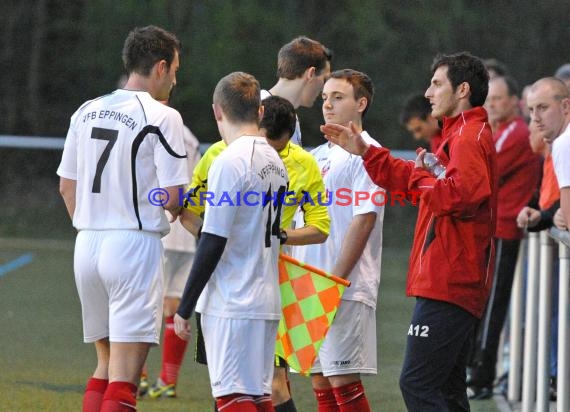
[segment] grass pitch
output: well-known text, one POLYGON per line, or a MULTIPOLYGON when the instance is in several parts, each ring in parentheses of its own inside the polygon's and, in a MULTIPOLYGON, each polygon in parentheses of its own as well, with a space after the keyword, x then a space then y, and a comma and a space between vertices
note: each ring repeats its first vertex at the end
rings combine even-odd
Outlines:
MULTIPOLYGON (((94 368, 96 359, 93 346, 82 343, 81 313, 73 275, 73 240, 28 239, 0 239, 0 268, 26 254, 32 253, 31 262, 0 275, 0 389, 0 410, 13 412, 24 411, 80 411, 84 385, 94 368)), ((393 412, 406 411, 398 387, 398 379, 413 301, 404 295, 405 276, 409 246, 408 242, 391 242, 387 236, 383 256, 379 304, 377 314, 378 326, 379 376, 364 378, 364 384, 373 410, 393 412)), ((212 411, 212 402, 207 369, 194 363, 190 350, 181 371, 177 399, 141 400, 138 404, 140 411, 178 411, 193 412, 212 411)), ((315 411, 316 407, 309 379, 294 374, 291 378, 294 399, 300 412, 315 411)), ((151 350, 148 366, 151 380, 156 379, 160 364, 160 350, 156 348, 151 350)), ((472 403, 472 411, 496 411, 493 401, 472 403)))

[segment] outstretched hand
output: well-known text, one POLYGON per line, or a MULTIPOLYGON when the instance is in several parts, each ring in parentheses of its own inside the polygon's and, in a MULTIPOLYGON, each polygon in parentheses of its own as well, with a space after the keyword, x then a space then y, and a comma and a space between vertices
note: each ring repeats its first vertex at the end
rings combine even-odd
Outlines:
POLYGON ((351 121, 348 127, 337 124, 331 123, 320 126, 321 132, 325 134, 325 138, 329 141, 340 146, 350 153, 361 156, 367 151, 370 145, 366 143, 357 129, 351 121))

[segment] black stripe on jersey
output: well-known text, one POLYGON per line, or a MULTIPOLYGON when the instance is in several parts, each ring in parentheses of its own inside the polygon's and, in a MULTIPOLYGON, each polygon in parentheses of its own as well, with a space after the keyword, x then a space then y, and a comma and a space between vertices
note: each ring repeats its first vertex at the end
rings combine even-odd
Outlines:
POLYGON ((146 113, 145 112, 144 107, 138 96, 139 95, 135 95, 135 96, 139 103, 141 107, 143 114, 145 123, 147 123, 146 113))
POLYGON ((255 146, 257 142, 256 140, 253 140, 253 142, 251 154, 250 161, 250 165, 253 165, 253 159, 255 151, 255 146))
POLYGON ((170 146, 157 126, 146 125, 135 138, 132 145, 131 156, 131 164, 132 182, 133 190, 132 194, 133 198, 133 205, 138 222, 139 230, 142 230, 142 224, 139 211, 137 194, 138 188, 136 177, 136 159, 138 151, 145 137, 149 134, 155 134, 158 136, 159 140, 168 153, 175 158, 187 158, 186 154, 182 155, 177 154, 170 146))

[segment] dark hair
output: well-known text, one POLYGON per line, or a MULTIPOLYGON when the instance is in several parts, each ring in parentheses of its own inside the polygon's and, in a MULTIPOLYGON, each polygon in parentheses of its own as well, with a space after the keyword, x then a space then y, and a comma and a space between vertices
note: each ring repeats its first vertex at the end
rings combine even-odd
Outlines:
POLYGON ((259 83, 255 77, 247 73, 241 72, 233 72, 222 78, 216 86, 213 97, 214 103, 219 105, 224 113, 230 121, 239 123, 254 122, 259 125, 259 109, 261 104, 260 95, 260 87, 259 83))
POLYGON ((489 80, 492 81, 502 80, 505 84, 507 88, 507 92, 508 96, 515 96, 519 97, 519 87, 517 82, 513 77, 509 76, 499 76, 489 80))
POLYGON ((122 57, 125 68, 128 74, 135 72, 144 76, 148 76, 156 63, 162 60, 165 60, 169 69, 176 52, 180 52, 181 48, 181 44, 175 35, 157 26, 150 25, 142 28, 136 28, 129 33, 125 41, 122 53, 122 57))
POLYGON ((311 67, 315 67, 317 76, 326 68, 326 64, 332 60, 332 52, 319 42, 303 36, 294 39, 290 42, 286 44, 279 50, 278 57, 277 77, 292 80, 302 76, 305 71, 311 67))
POLYGON ((454 91, 462 82, 467 82, 470 87, 470 91, 469 102, 472 107, 482 106, 485 102, 488 92, 489 75, 481 59, 472 55, 468 52, 461 52, 456 54, 446 55, 441 54, 435 57, 431 70, 433 74, 440 67, 446 66, 448 68, 447 75, 454 91))
POLYGON ((294 107, 288 100, 278 96, 269 96, 261 102, 264 107, 264 114, 259 127, 266 129, 266 137, 270 140, 277 140, 281 138, 285 132, 286 132, 290 138, 294 133, 296 125, 296 113, 294 107))
POLYGON ((399 117, 400 124, 404 126, 413 118, 418 118, 422 120, 426 120, 429 114, 431 116, 432 109, 428 99, 422 94, 416 94, 409 96, 405 102, 399 117))
POLYGON ((367 100, 367 105, 362 114, 363 117, 372 103, 374 95, 374 86, 370 77, 366 74, 362 72, 351 69, 344 69, 335 71, 330 74, 329 78, 343 79, 352 85, 354 93, 354 98, 358 99, 364 96, 367 100))
POLYGON ((505 64, 499 61, 498 59, 494 58, 489 58, 482 61, 484 65, 487 70, 488 71, 492 70, 493 71, 498 75, 496 76, 501 76, 501 77, 509 75, 509 72, 505 64))

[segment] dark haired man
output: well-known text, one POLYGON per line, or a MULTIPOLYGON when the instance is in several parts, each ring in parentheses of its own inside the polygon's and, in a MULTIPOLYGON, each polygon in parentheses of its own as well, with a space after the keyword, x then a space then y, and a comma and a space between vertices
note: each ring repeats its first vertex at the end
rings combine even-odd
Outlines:
POLYGON ((150 347, 159 343, 162 314, 163 275, 161 261, 162 248, 160 238, 171 230, 163 208, 176 216, 179 212, 177 193, 188 180, 188 176, 183 138, 184 128, 180 113, 158 101, 167 99, 174 84, 179 64, 180 43, 174 35, 156 26, 148 26, 132 30, 124 43, 123 62, 129 77, 124 88, 85 103, 72 116, 61 163, 57 172, 60 177, 60 191, 78 234, 75 249, 74 266, 76 283, 82 306, 84 340, 95 344, 98 362, 93 377, 89 379, 83 400, 83 411, 131 411, 136 409, 136 385, 150 347), (158 187, 169 196, 159 201, 160 207, 148 200, 158 187))
POLYGON ((412 96, 407 99, 400 115, 400 124, 406 128, 413 136, 416 141, 422 140, 430 146, 431 153, 435 153, 441 143, 441 129, 437 119, 431 116, 431 106, 429 102, 422 93, 412 96))
MULTIPOLYGON (((319 42, 304 36, 299 36, 283 46, 278 52, 277 82, 270 90, 261 90, 261 98, 264 99, 271 95, 279 96, 289 100, 295 109, 299 107, 312 107, 323 86, 324 82, 330 71, 330 65, 332 57, 332 52, 319 42)), ((297 119, 295 132, 291 140, 295 144, 302 146, 301 132, 299 123, 297 119)))
POLYGON ((437 56, 432 67, 431 83, 425 94, 431 104, 433 116, 443 121, 442 142, 437 154, 446 169, 446 174, 438 179, 426 168, 423 160, 426 150, 421 151, 415 162, 394 159, 386 148, 372 146, 362 139, 356 127, 327 124, 320 127, 329 140, 340 145, 350 152, 363 156, 365 168, 375 183, 389 190, 416 190, 421 192, 418 215, 409 265, 406 294, 417 298, 408 333, 406 352, 400 380, 400 386, 408 410, 417 412, 453 410, 468 411, 469 407, 466 391, 466 365, 471 341, 487 300, 492 279, 494 254, 493 237, 495 228, 497 200, 497 167, 496 154, 486 112, 482 107, 488 92, 488 74, 481 60, 468 53, 463 53, 437 56))

